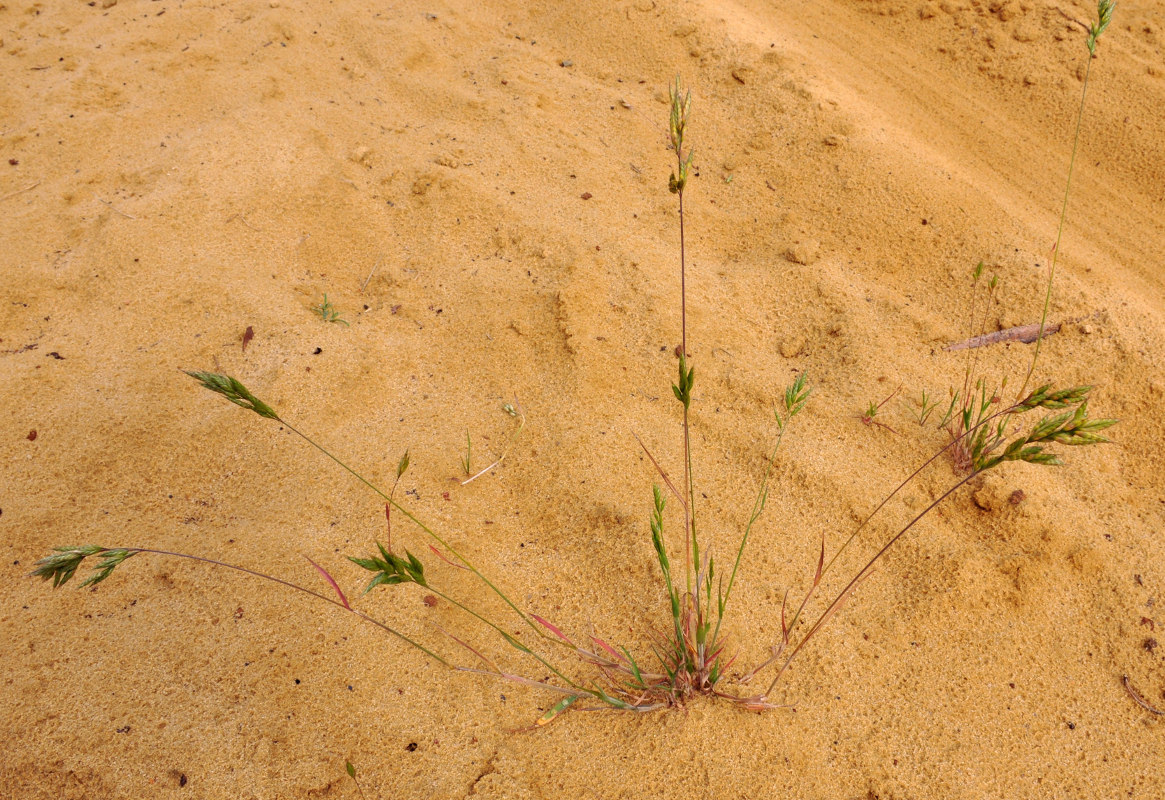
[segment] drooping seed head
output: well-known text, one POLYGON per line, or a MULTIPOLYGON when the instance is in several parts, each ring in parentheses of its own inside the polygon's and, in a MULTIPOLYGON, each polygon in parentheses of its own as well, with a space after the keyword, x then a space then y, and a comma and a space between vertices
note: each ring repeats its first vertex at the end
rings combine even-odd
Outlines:
POLYGON ((242 407, 253 411, 263 417, 275 420, 280 419, 276 411, 254 396, 241 382, 230 376, 214 373, 195 371, 185 371, 187 375, 199 381, 203 387, 223 396, 231 402, 242 407))

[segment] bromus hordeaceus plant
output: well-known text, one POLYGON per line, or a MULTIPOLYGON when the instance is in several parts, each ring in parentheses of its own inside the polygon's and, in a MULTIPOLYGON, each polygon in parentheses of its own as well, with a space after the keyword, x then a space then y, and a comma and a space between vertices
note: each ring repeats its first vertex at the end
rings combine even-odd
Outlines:
MULTIPOLYGON (((484 587, 505 602, 505 625, 444 590, 413 551, 394 548, 394 536, 368 556, 349 559, 372 575, 364 591, 412 583, 445 600, 506 643, 522 666, 500 666, 465 638, 441 630, 471 660, 468 666, 354 608, 337 581, 324 567, 308 559, 331 588, 331 595, 264 573, 211 558, 144 547, 87 545, 60 547, 38 563, 34 574, 58 587, 68 582, 87 559, 96 558, 96 567, 81 585, 97 585, 128 559, 143 554, 191 559, 245 573, 327 602, 387 632, 447 668, 507 680, 553 693, 559 698, 536 723, 543 726, 577 705, 642 712, 682 705, 698 695, 720 696, 754 711, 775 708, 773 693, 790 664, 892 547, 926 514, 975 476, 1014 460, 1043 465, 1060 463, 1050 445, 1085 445, 1108 441, 1099 433, 1115 422, 1087 417, 1088 386, 1057 390, 1046 384, 989 415, 984 412, 889 495, 827 560, 824 536, 809 587, 791 604, 788 591, 780 609, 781 639, 772 646, 771 657, 737 679, 742 685, 769 671, 767 688, 757 693, 734 689, 727 673, 734 659, 729 653, 723 625, 751 535, 765 508, 778 449, 793 420, 805 410, 810 392, 803 374, 783 392, 775 412, 776 434, 760 479, 759 489, 728 569, 713 558, 714 540, 698 524, 690 414, 696 375, 688 351, 686 316, 686 261, 683 204, 693 157, 686 140, 693 99, 677 80, 671 91, 668 145, 677 162, 668 184, 679 205, 681 337, 674 395, 682 407, 682 477, 676 484, 652 453, 648 453, 664 486, 654 486, 649 529, 670 616, 662 632, 656 633, 647 659, 593 635, 577 642, 553 623, 525 610, 450 543, 395 499, 395 486, 387 493, 294 426, 232 376, 203 372, 188 372, 205 388, 262 417, 277 422, 341 466, 383 499, 389 520, 394 509, 414 525, 443 564, 469 570, 484 587), (882 543, 873 557, 833 597, 817 598, 826 574, 890 499, 941 454, 956 444, 967 449, 969 472, 882 543), (679 536, 665 537, 666 506, 669 495, 683 510, 679 536), (1036 409, 1050 412, 1025 432, 1011 433, 1009 424, 1036 409), (683 576, 675 575, 673 556, 682 550, 683 576)), ((1101 27, 1090 36, 1090 51, 1107 22, 1102 1, 1101 27)), ((407 451, 396 468, 397 483, 409 465, 407 451)))

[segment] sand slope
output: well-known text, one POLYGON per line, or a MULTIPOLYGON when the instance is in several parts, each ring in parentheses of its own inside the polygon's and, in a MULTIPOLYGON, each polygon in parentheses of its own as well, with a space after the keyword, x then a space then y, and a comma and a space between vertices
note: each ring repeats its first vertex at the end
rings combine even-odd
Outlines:
MULTIPOLYGON (((0 527, 5 555, 0 594, 0 797, 358 798, 343 763, 355 763, 366 797, 418 798, 921 798, 1165 796, 1165 721, 1136 706, 1120 683, 1126 673, 1148 702, 1165 707, 1165 484, 1157 453, 1165 433, 1165 5, 1123 0, 1093 67, 1051 318, 1074 321, 1045 343, 1037 380, 1095 384, 1094 414, 1122 418, 1117 445, 1068 453, 1068 468, 1006 467, 963 490, 903 541, 790 672, 776 698, 796 708, 759 715, 711 701, 659 715, 570 714, 539 733, 521 733, 554 699, 534 689, 449 672, 329 607, 223 571, 141 555, 95 590, 51 589, 25 576, 52 545, 88 542, 180 550, 229 560, 326 590, 303 554, 325 564, 354 595, 366 577, 343 556, 366 553, 385 526, 378 498, 285 431, 197 388, 179 369, 229 371, 298 426, 386 484, 406 446, 413 460, 401 496, 527 607, 579 636, 594 629, 641 652, 666 613, 647 530, 653 472, 631 432, 679 470, 679 416, 669 390, 680 332, 676 218, 663 140, 667 83, 679 72, 695 93, 696 177, 687 195, 690 348, 696 369, 695 450, 704 524, 725 559, 745 522, 772 437, 771 402, 797 373, 809 371, 814 399, 781 449, 770 503, 739 580, 729 626, 742 666, 758 663, 779 635, 780 598, 809 580, 822 536, 834 549, 877 502, 945 439, 913 422, 906 399, 961 383, 966 358, 942 347, 968 336, 968 273, 981 259, 1003 285, 988 330, 1038 321, 1083 74, 1089 2, 881 0, 843 2, 379 3, 372 2, 0 1, 0 376, 4 381, 0 527), (500 404, 517 398, 528 424, 503 466, 464 488, 457 482, 467 429, 482 467, 514 429, 500 404), (859 412, 903 386, 879 417, 895 431, 861 425, 859 412), (310 310, 326 294, 350 325, 325 324, 310 310)), ((440 624, 530 677, 542 678, 452 608, 407 587, 364 597, 362 607, 453 655, 440 624)), ((835 592, 887 534, 959 477, 945 461, 914 486, 828 580, 835 592)), ((1017 344, 976 351, 987 376, 1021 382, 1032 348, 1017 344)), ((504 614, 470 579, 430 556, 428 569, 453 593, 504 614)), ((397 520, 397 541, 426 554, 424 539, 397 520)))

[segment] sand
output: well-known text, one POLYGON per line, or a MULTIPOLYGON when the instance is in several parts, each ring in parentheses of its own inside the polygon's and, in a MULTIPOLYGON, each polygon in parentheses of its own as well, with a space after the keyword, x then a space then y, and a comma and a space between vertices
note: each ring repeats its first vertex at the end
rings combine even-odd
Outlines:
MULTIPOLYGON (((1049 320, 1074 320, 1044 342, 1035 381, 1095 385, 1092 415, 1122 418, 1110 446, 1073 449, 1060 469, 1008 464, 966 486, 905 537, 783 678, 771 699, 792 707, 758 715, 710 698, 657 714, 570 713, 538 732, 525 731, 557 698, 545 691, 448 670, 334 607, 251 578, 185 561, 139 555, 94 589, 52 589, 27 575, 55 544, 157 547, 223 559, 329 592, 304 555, 326 566, 354 599, 368 576, 344 557, 367 554, 386 531, 381 500, 286 430, 199 389, 180 369, 225 371, 377 482, 388 484, 406 447, 413 463, 396 494, 526 607, 581 638, 593 630, 640 653, 668 615, 648 532, 654 472, 632 434, 679 471, 680 413, 670 391, 680 333, 677 215, 665 142, 667 84, 679 73, 693 91, 694 176, 686 193, 689 350, 697 373, 692 433, 701 525, 724 564, 733 554, 776 434, 771 405, 797 373, 808 372, 813 398, 780 447, 767 509, 751 540, 726 623, 740 674, 779 640, 781 597, 805 592, 823 536, 831 553, 888 491, 945 442, 943 432, 912 420, 912 403, 961 383, 969 354, 942 349, 972 334, 969 273, 980 260, 1001 282, 986 331, 1039 321, 1085 67, 1090 2, 642 0, 615 3, 110 0, 0 3, 0 337, 3 579, 0 583, 0 798, 1053 798, 1165 796, 1165 721, 1132 701, 1122 676, 1153 706, 1165 705, 1165 485, 1159 452, 1165 432, 1165 4, 1123 0, 1094 60, 1049 320), (518 401, 527 423, 500 467, 461 486, 467 431, 480 469, 503 452, 516 426, 501 404, 518 401), (311 310, 326 295, 347 324, 326 323, 311 310), (858 417, 902 386, 873 426, 858 417)), ((438 624, 531 679, 545 676, 451 606, 410 585, 362 596, 358 606, 466 664, 474 660, 437 629, 438 624)), ((835 593, 891 533, 961 476, 945 457, 900 497, 825 579, 835 593)), ((502 618, 500 605, 397 517, 392 541, 423 556, 432 580, 502 618)), ((982 374, 1017 391, 1033 347, 1015 342, 971 351, 982 374)))

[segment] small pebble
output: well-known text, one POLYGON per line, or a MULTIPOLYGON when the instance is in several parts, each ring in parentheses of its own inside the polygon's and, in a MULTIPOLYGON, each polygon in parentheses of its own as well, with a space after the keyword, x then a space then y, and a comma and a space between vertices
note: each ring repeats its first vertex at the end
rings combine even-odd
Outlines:
POLYGON ((816 240, 808 239, 797 243, 785 252, 786 259, 791 262, 803 265, 810 265, 816 262, 819 256, 820 246, 816 240))
POLYGON ((801 336, 794 336, 782 341, 779 346, 779 350, 782 356, 786 358, 793 358, 801 354, 805 344, 805 339, 801 336))

